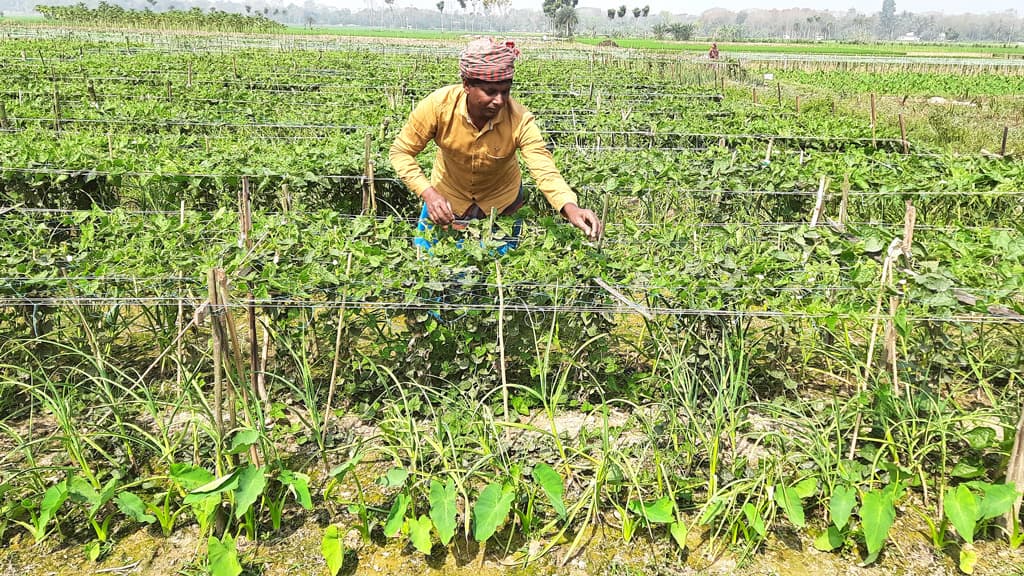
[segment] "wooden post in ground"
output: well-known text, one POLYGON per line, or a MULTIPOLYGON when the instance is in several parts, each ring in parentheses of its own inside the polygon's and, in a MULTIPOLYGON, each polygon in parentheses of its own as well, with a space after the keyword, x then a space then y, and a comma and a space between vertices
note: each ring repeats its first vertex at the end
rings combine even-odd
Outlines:
POLYGON ((842 188, 842 195, 839 210, 839 231, 845 231, 845 226, 848 219, 848 204, 850 188, 850 180, 849 173, 845 173, 842 188))
POLYGON ((754 104, 758 104, 758 97, 756 88, 752 88, 752 103, 754 104))
POLYGON ((192 62, 190 59, 187 64, 187 71, 186 88, 192 88, 193 68, 192 62))
POLYGON ((1018 493, 1011 510, 1003 516, 1003 523, 1009 538, 1014 538, 1013 529, 1020 515, 1022 500, 1022 494, 1024 494, 1024 408, 1022 408, 1020 417, 1018 421, 1013 446, 1007 466, 1005 482, 1014 484, 1018 493))
POLYGON ((819 183, 819 187, 817 193, 815 205, 812 211, 810 221, 810 227, 812 228, 816 227, 824 212, 825 201, 827 186, 827 176, 821 175, 819 183))
POLYGON ((371 157, 372 135, 368 132, 365 138, 363 196, 363 203, 362 212, 365 214, 371 214, 375 215, 377 210, 375 194, 373 162, 371 157))
POLYGON ((800 95, 796 95, 795 100, 795 112, 798 116, 800 114, 801 102, 801 100, 800 95))
POLYGON ((1008 135, 1008 126, 1004 126, 1003 131, 1000 150, 1000 155, 1005 157, 1008 135))
MULTIPOLYGON (((332 362, 332 366, 326 403, 322 419, 322 429, 321 444, 326 444, 326 438, 329 428, 329 422, 332 415, 333 407, 333 399, 335 394, 339 365, 340 352, 342 340, 342 336, 345 324, 345 314, 347 302, 347 292, 343 290, 342 295, 342 301, 339 310, 336 328, 336 337, 332 362)), ((345 282, 347 283, 351 273, 352 255, 350 251, 347 256, 345 275, 345 282)))
POLYGON ((870 97, 870 121, 872 144, 873 148, 877 146, 876 137, 876 109, 875 94, 871 92, 870 97))
POLYGON ((782 107, 782 96, 781 83, 777 83, 777 102, 778 106, 782 107))
POLYGON ((901 138, 903 153, 905 154, 909 154, 909 143, 906 137, 906 131, 904 119, 901 112, 898 116, 901 138))
POLYGON ((214 399, 212 409, 217 438, 215 443, 217 456, 215 462, 217 476, 221 476, 224 472, 222 468, 222 454, 225 431, 223 416, 223 406, 222 349, 221 331, 219 323, 223 310, 219 302, 217 286, 217 269, 209 269, 208 276, 208 292, 209 314, 211 325, 214 399))
POLYGON ((0 129, 7 130, 10 128, 9 124, 5 106, 3 102, 4 101, 0 101, 0 129))
POLYGON ((61 129, 61 111, 60 100, 57 85, 53 84, 53 102, 54 124, 54 130, 59 133, 61 129))
POLYGON ((100 102, 93 83, 90 79, 87 84, 87 91, 95 109, 100 109, 100 102))
MULTIPOLYGON (((264 404, 264 412, 268 413, 271 407, 268 394, 263 385, 265 381, 260 376, 259 370, 260 364, 256 319, 256 310, 253 303, 254 297, 254 289, 252 281, 247 281, 247 300, 246 309, 249 333, 250 371, 250 387, 254 395, 264 404)), ((240 233, 243 246, 248 254, 253 251, 252 227, 251 190, 249 176, 243 176, 239 200, 240 220, 240 233)))

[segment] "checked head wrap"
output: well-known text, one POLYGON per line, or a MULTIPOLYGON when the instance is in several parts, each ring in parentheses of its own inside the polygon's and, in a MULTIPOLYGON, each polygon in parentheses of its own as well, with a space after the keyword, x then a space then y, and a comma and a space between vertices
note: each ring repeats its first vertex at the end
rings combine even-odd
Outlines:
POLYGON ((460 55, 459 63, 461 76, 465 79, 476 80, 487 82, 502 82, 512 80, 514 73, 514 62, 520 53, 514 42, 510 41, 499 42, 492 38, 478 38, 469 43, 460 55))

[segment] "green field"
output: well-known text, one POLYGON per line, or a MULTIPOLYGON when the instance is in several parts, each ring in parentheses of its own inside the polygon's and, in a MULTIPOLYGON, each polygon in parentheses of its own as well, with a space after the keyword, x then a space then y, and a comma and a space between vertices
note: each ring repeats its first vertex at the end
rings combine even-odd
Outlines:
POLYGON ((949 72, 778 71, 770 84, 759 71, 667 56, 651 43, 640 53, 524 38, 512 95, 534 112, 567 183, 608 223, 605 238, 590 243, 550 209, 526 172, 527 206, 513 218, 471 223, 465 231, 436 231, 431 253, 412 247, 418 203, 390 168, 388 150, 417 100, 458 77, 449 34, 388 40, 360 30, 291 31, 286 35, 138 34, 126 39, 36 29, 38 37, 0 42, 4 79, 0 141, 0 565, 12 573, 279 574, 756 574, 847 573, 1008 574, 1024 565, 1019 515, 1012 512, 1024 461, 1014 455, 1024 389, 1024 163, 1018 116, 1020 77, 949 72), (517 225, 522 229, 517 249, 495 256, 517 225), (963 98, 971 102, 936 105, 926 97, 963 98))

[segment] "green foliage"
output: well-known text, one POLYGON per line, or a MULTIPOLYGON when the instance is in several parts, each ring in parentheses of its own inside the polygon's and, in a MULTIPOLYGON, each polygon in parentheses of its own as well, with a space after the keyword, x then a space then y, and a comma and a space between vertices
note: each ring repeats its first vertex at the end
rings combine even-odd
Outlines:
POLYGON ((336 576, 342 567, 344 560, 344 554, 345 550, 341 532, 337 525, 331 524, 325 530, 322 538, 321 547, 321 553, 326 562, 330 576, 336 576))
POLYGON ((430 482, 429 500, 430 504, 430 517, 443 545, 447 546, 455 534, 457 513, 456 487, 454 481, 450 479, 443 485, 437 480, 432 478, 430 482))
POLYGON ((551 502, 557 514, 563 519, 567 516, 567 511, 563 500, 564 490, 563 480, 560 474, 544 462, 534 466, 532 473, 533 477, 541 487, 551 502))
POLYGON ((490 538, 500 525, 504 523, 510 511, 514 498, 514 493, 506 487, 493 483, 487 485, 480 493, 473 507, 473 519, 474 539, 478 542, 484 542, 490 538))
POLYGON ((861 497, 861 505, 859 513, 864 538, 868 553, 864 560, 864 564, 871 564, 875 562, 888 536, 889 530, 895 519, 894 490, 888 489, 864 492, 861 497))
POLYGON ((208 565, 211 576, 239 576, 242 572, 242 567, 239 561, 235 542, 231 534, 227 534, 221 539, 211 536, 208 540, 208 565))

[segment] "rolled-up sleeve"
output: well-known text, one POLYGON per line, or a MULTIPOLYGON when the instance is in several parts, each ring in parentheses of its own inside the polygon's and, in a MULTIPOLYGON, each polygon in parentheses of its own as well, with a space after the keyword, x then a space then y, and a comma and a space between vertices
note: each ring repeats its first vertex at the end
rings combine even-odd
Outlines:
POLYGON ((434 99, 428 97, 419 103, 411 113, 409 118, 390 148, 389 159, 396 173, 411 191, 420 197, 426 189, 430 187, 431 183, 416 160, 416 157, 435 136, 437 120, 436 106, 434 99))
POLYGON ((550 151, 546 147, 542 136, 532 114, 527 114, 519 128, 519 146, 522 157, 528 169, 538 188, 545 196, 550 205, 558 212, 568 203, 578 203, 577 195, 571 189, 559 172, 550 151))

